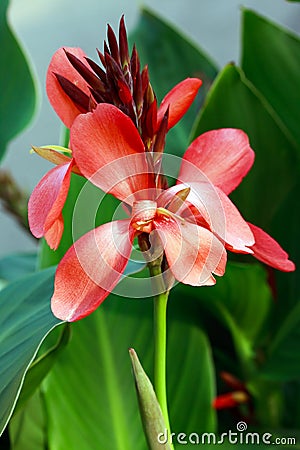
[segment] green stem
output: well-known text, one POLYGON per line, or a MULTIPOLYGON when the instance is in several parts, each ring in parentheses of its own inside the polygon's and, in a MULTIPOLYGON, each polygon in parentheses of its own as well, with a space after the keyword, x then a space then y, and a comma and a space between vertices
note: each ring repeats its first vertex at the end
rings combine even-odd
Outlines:
MULTIPOLYGON (((157 260, 149 264, 149 269, 150 273, 153 278, 153 284, 159 294, 155 295, 154 300, 154 387, 157 398, 161 408, 165 423, 168 432, 168 436, 171 436, 171 432, 169 418, 167 401, 166 380, 166 349, 167 327, 167 304, 169 292, 165 286, 161 270, 161 261, 157 260)), ((174 448, 172 444, 169 442, 170 449, 174 448)))

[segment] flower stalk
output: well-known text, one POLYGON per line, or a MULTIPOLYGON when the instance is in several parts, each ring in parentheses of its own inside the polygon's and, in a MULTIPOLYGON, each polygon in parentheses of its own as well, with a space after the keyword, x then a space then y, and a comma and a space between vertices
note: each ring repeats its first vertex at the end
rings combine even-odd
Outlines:
MULTIPOLYGON (((161 267, 161 258, 158 259, 148 264, 150 274, 153 279, 153 283, 155 286, 155 292, 159 292, 154 297, 154 308, 153 312, 154 328, 154 388, 159 404, 161 408, 167 430, 170 437, 171 435, 170 423, 169 419, 167 399, 166 378, 166 355, 167 333, 167 305, 169 292, 166 288, 163 278, 161 267)), ((169 443, 170 447, 173 448, 172 444, 169 443)))

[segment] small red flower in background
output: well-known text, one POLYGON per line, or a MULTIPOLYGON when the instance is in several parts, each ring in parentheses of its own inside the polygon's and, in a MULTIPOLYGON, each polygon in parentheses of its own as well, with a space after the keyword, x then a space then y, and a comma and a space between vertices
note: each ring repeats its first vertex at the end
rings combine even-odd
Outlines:
MULTIPOLYGON (((159 107, 149 80, 148 68, 140 69, 140 62, 135 46, 130 57, 129 53, 124 18, 121 18, 119 32, 119 44, 110 26, 108 26, 108 44, 104 42, 104 53, 98 53, 103 68, 87 57, 80 48, 61 48, 54 55, 50 63, 47 74, 47 93, 51 104, 66 127, 70 128, 78 115, 87 113, 94 110, 99 103, 113 104, 127 115, 138 130, 144 144, 144 150, 158 152, 163 150, 165 134, 178 122, 192 104, 202 83, 198 78, 188 78, 176 85, 164 98, 159 107), (164 117, 168 110, 168 121, 164 117)), ((62 210, 67 197, 72 171, 82 176, 70 147, 69 157, 52 149, 35 148, 36 153, 58 165, 45 175, 36 187, 31 196, 28 207, 29 211, 29 224, 32 234, 40 239, 43 235, 52 249, 57 249, 61 239, 64 226, 62 210)))
POLYGON ((145 144, 131 119, 113 105, 103 104, 97 106, 92 112, 80 115, 75 119, 71 128, 71 146, 79 171, 94 184, 129 205, 132 217, 102 225, 83 236, 70 248, 58 266, 55 279, 55 289, 52 301, 52 309, 55 315, 64 320, 72 321, 80 319, 94 311, 118 283, 130 256, 134 237, 144 233, 164 252, 169 268, 174 277, 181 282, 197 286, 215 284, 214 274, 223 275, 226 263, 226 249, 241 253, 251 254, 271 266, 284 271, 294 270, 294 265, 279 244, 258 227, 248 224, 242 217, 227 195, 238 185, 249 170, 254 160, 254 152, 250 147, 248 138, 243 131, 234 129, 212 130, 198 137, 188 148, 182 161, 177 184, 169 189, 164 189, 159 181, 160 176, 155 169, 156 154, 145 150, 145 144))

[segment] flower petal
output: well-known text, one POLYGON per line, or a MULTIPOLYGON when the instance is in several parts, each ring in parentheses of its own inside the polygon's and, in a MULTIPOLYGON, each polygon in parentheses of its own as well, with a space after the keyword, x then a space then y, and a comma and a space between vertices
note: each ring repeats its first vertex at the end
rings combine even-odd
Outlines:
POLYGON ((67 127, 70 128, 75 118, 82 112, 64 91, 61 86, 55 74, 62 76, 71 82, 85 94, 90 98, 90 93, 87 84, 78 72, 73 67, 67 58, 65 51, 67 51, 71 53, 81 60, 82 62, 88 66, 85 59, 85 54, 81 48, 69 48, 65 47, 56 51, 52 58, 47 72, 46 87, 48 97, 52 106, 60 118, 67 127))
POLYGON ((28 216, 30 229, 33 235, 38 238, 45 236, 46 241, 52 249, 57 249, 63 232, 64 224, 62 212, 68 193, 72 169, 74 161, 73 159, 68 163, 56 166, 45 175, 34 189, 29 200, 28 207, 28 216))
POLYGON ((200 225, 206 224, 205 228, 208 228, 233 251, 247 253, 252 253, 252 250, 248 248, 254 244, 254 238, 249 226, 243 218, 235 206, 223 191, 204 179, 202 175, 203 182, 191 182, 184 184, 178 184, 165 191, 158 197, 157 201, 158 207, 162 206, 168 209, 168 205, 175 194, 179 192, 184 188, 190 187, 190 191, 185 201, 177 213, 189 220, 195 221, 200 225))
POLYGON ((221 189, 216 188, 222 205, 225 216, 226 224, 224 239, 226 243, 230 248, 230 250, 237 252, 252 253, 247 247, 251 246, 254 242, 254 238, 251 230, 248 223, 244 219, 236 207, 229 198, 221 189))
POLYGON ((288 255, 282 248, 273 238, 260 228, 250 223, 248 223, 251 229, 255 239, 255 244, 251 248, 253 251, 253 256, 264 263, 276 269, 286 272, 295 271, 295 264, 288 259, 288 255))
POLYGON ((216 284, 212 273, 220 276, 224 274, 226 263, 226 252, 222 243, 208 230, 197 225, 173 216, 160 215, 155 219, 154 224, 157 231, 164 245, 164 248, 170 269, 178 281, 196 286, 216 284))
POLYGON ((211 182, 220 188, 227 194, 231 192, 238 186, 253 164, 254 158, 254 153, 250 146, 248 136, 240 129, 222 129, 209 131, 196 138, 185 152, 178 178, 180 182, 197 181, 199 176, 199 171, 204 172, 211 182))
POLYGON ((121 220, 107 223, 89 232, 76 241, 63 258, 57 268, 55 279, 55 287, 51 305, 54 315, 63 320, 70 321, 78 320, 93 312, 104 300, 117 284, 125 268, 131 252, 134 233, 129 220, 121 220))
POLYGON ((168 129, 172 128, 183 116, 189 108, 194 100, 202 83, 201 79, 195 78, 187 78, 178 84, 165 96, 160 105, 157 116, 157 128, 158 128, 162 120, 167 109, 169 109, 168 129))
POLYGON ((131 195, 130 204, 137 200, 148 199, 146 190, 154 186, 154 178, 149 172, 144 145, 136 128, 130 118, 113 105, 107 104, 99 104, 93 112, 81 115, 75 120, 71 130, 71 147, 78 166, 81 172, 94 184, 106 192, 112 194, 121 200, 127 200, 131 195), (137 193, 144 190, 144 194, 139 197, 137 193))

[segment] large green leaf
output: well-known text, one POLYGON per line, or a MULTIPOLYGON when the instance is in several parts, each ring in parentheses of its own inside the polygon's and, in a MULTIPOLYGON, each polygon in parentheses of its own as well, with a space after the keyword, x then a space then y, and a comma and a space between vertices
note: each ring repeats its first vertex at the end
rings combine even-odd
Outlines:
POLYGON ((0 3, 0 37, 1 59, 0 82, 1 97, 0 106, 0 114, 1 118, 0 125, 0 161, 3 156, 7 143, 28 124, 32 117, 35 109, 36 95, 36 90, 32 74, 22 50, 17 40, 7 22, 7 16, 8 0, 2 0, 0 3))
POLYGON ((52 328, 56 326, 59 322, 53 315, 50 310, 50 299, 53 288, 53 277, 54 271, 52 268, 45 271, 31 275, 18 281, 13 282, 6 288, 0 292, 0 358, 1 362, 0 371, 0 432, 4 428, 11 414, 17 399, 26 373, 37 352, 42 341, 52 328))
POLYGON ((270 346, 267 359, 262 369, 262 373, 269 378, 284 380, 299 379, 300 371, 300 360, 299 356, 300 336, 300 302, 298 302, 296 306, 292 309, 281 325, 270 346))
POLYGON ((275 213, 295 185, 298 178, 299 155, 293 143, 285 133, 265 100, 245 77, 242 71, 233 65, 228 65, 218 76, 207 97, 207 101, 194 131, 194 137, 208 130, 225 127, 241 128, 248 134, 256 156, 254 166, 238 188, 231 196, 247 219, 269 230, 271 221, 275 213))
MULTIPOLYGON (((49 436, 49 449, 88 449, 92 448, 119 449, 144 449, 145 445, 128 353, 129 346, 135 348, 148 375, 152 376, 152 300, 129 300, 111 295, 102 306, 89 317, 73 325, 73 338, 68 347, 59 358, 44 384, 46 404, 51 432, 49 436)), ((200 329, 173 316, 174 306, 171 301, 169 306, 168 373, 169 395, 171 409, 171 425, 174 429, 201 430, 214 429, 215 423, 214 412, 211 407, 211 402, 214 395, 214 379, 210 352, 208 343, 200 329)), ((190 302, 187 298, 185 307, 189 307, 190 302)))
POLYGON ((17 414, 13 416, 9 424, 9 428, 11 443, 11 450, 47 450, 47 414, 43 400, 43 396, 39 389, 37 390, 34 395, 30 398, 26 404, 26 408, 21 409, 17 414))
POLYGON ((247 77, 264 96, 273 107, 282 122, 289 131, 298 144, 300 144, 300 68, 300 39, 289 31, 279 26, 249 10, 244 10, 243 15, 243 44, 242 67, 247 77))
MULTIPOLYGON (((60 334, 54 345, 46 350, 44 349, 44 345, 41 346, 39 353, 36 358, 30 366, 26 374, 20 395, 17 402, 14 414, 18 412, 30 398, 34 393, 53 366, 59 354, 69 342, 71 330, 69 324, 65 324, 64 327, 59 327, 60 334)), ((47 339, 44 343, 48 348, 49 344, 47 339)))
POLYGON ((19 278, 35 271, 37 262, 37 257, 36 253, 17 253, 2 257, 0 260, 0 279, 8 281, 13 281, 19 278))
POLYGON ((159 100, 161 100, 172 87, 179 82, 188 77, 197 77, 203 79, 203 85, 200 90, 200 95, 198 100, 195 104, 175 128, 168 133, 167 148, 170 153, 181 155, 186 148, 192 124, 195 118, 196 113, 212 81, 215 77, 217 73, 217 68, 205 53, 200 48, 172 26, 147 9, 142 9, 136 29, 131 33, 130 38, 131 42, 135 42, 141 59, 142 64, 149 65, 150 79, 159 100))

